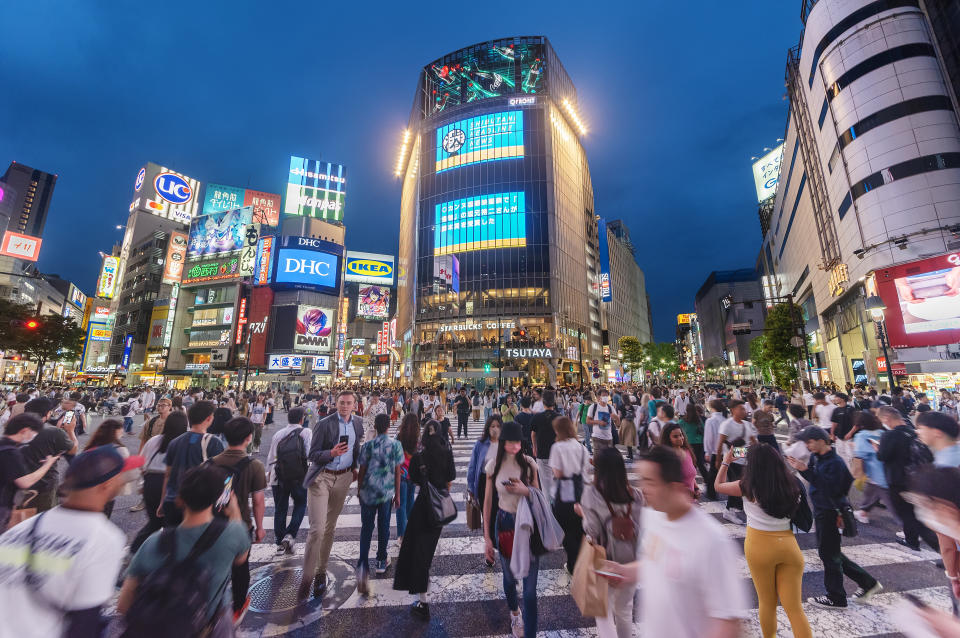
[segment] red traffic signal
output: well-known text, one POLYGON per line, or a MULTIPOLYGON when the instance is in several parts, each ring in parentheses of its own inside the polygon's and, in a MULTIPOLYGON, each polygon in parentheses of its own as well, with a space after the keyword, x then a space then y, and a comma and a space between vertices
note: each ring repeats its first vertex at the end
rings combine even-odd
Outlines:
POLYGON ((24 326, 28 329, 30 330, 34 330, 38 328, 40 323, 36 320, 34 319, 30 319, 25 322, 24 326))

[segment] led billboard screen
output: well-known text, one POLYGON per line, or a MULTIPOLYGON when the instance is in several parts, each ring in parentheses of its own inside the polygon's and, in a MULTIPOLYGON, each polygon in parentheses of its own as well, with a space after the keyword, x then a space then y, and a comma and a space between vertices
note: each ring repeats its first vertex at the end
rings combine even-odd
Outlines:
POLYGON ((274 284, 296 288, 312 290, 329 294, 339 294, 340 275, 343 246, 326 241, 308 237, 287 236, 283 238, 283 246, 275 250, 276 256, 273 279, 274 284))
POLYGON ((345 169, 342 165, 291 156, 284 210, 285 215, 305 216, 332 221, 342 221, 343 217, 346 185, 345 169))
POLYGON ((216 213, 249 206, 253 207, 253 222, 274 226, 278 226, 281 199, 281 195, 236 187, 214 184, 207 184, 202 214, 216 213))
POLYGON ((390 255, 375 254, 351 251, 347 251, 345 261, 345 281, 352 282, 378 284, 388 286, 393 285, 394 257, 390 255))
MULTIPOLYGON (((298 372, 303 370, 305 356, 300 355, 284 354, 275 354, 269 356, 268 367, 268 371, 283 371, 298 372)), ((313 356, 312 373, 330 373, 330 356, 325 355, 313 356)))
POLYGON ((777 187, 783 155, 783 144, 780 145, 752 165, 758 200, 760 202, 776 194, 777 187))
POLYGON ((319 352, 330 352, 333 342, 332 335, 334 324, 332 309, 302 305, 297 307, 294 340, 294 349, 298 351, 319 352))
POLYGON ((508 192, 453 200, 435 206, 434 256, 493 248, 521 247, 526 245, 526 225, 525 194, 521 192, 508 192))
POLYGON ((388 318, 389 314, 390 296, 390 289, 382 286, 372 285, 359 287, 359 294, 357 310, 357 315, 364 318, 383 320, 388 318))
POLYGON ((186 258, 188 242, 188 235, 179 231, 174 231, 170 234, 162 278, 162 282, 171 284, 180 282, 183 274, 183 269, 186 258))
POLYGON ((119 258, 112 256, 106 256, 103 260, 101 271, 97 284, 96 296, 101 298, 112 299, 115 295, 117 280, 117 273, 119 266, 119 258))
POLYGON ((487 114, 458 121, 439 127, 436 131, 436 173, 471 164, 511 158, 522 158, 524 154, 523 129, 523 110, 487 114))
POLYGON ((188 250, 193 255, 209 255, 243 249, 247 226, 253 222, 253 207, 244 207, 217 213, 213 213, 196 218, 191 222, 188 250))
POLYGON ((186 284, 199 282, 214 281, 239 277, 240 276, 239 265, 239 257, 227 258, 210 260, 189 264, 183 278, 182 283, 186 284))
POLYGON ((875 274, 878 291, 886 306, 885 323, 890 344, 894 347, 918 347, 951 344, 960 341, 960 253, 952 253, 905 264, 877 270, 875 274))
POLYGON ((607 233, 607 226, 604 218, 598 219, 598 242, 600 266, 600 279, 599 283, 600 287, 601 299, 604 303, 612 301, 611 279, 611 271, 609 257, 609 245, 607 233))
POLYGON ((161 217, 177 221, 188 225, 199 210, 199 191, 202 183, 187 176, 150 162, 139 170, 134 182, 135 191, 130 210, 139 209, 161 217))

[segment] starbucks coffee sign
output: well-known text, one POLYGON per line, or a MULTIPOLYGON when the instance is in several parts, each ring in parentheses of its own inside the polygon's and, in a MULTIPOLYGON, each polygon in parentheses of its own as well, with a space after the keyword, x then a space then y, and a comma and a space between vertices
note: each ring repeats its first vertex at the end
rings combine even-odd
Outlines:
POLYGON ((530 358, 542 359, 555 358, 558 356, 551 348, 505 348, 505 353, 508 358, 530 358))

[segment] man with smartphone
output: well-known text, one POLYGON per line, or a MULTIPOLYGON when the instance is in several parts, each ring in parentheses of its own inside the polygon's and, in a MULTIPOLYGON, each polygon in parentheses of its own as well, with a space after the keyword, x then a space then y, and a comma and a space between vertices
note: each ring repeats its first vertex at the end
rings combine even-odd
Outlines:
POLYGON ((350 486, 357 477, 357 463, 361 443, 363 439, 363 419, 353 414, 357 404, 356 394, 349 390, 344 390, 337 395, 335 412, 319 420, 314 427, 308 459, 311 463, 303 484, 308 490, 307 508, 310 527, 305 550, 303 578, 298 590, 298 600, 305 601, 311 593, 311 584, 314 598, 322 596, 326 589, 326 567, 332 547, 335 528, 350 486))
MULTIPOLYGON (((27 402, 23 412, 34 414, 44 421, 44 426, 22 451, 26 469, 32 472, 41 466, 48 457, 63 455, 71 456, 77 453, 79 445, 75 432, 77 418, 65 423, 63 415, 57 422, 51 423, 49 419, 53 413, 54 405, 50 398, 40 397, 27 402)), ((55 462, 32 488, 38 492, 34 502, 39 512, 50 510, 58 504, 57 490, 59 482, 59 466, 55 462)))
MULTIPOLYGON (((717 459, 723 459, 726 452, 725 447, 743 447, 757 441, 756 435, 752 425, 746 419, 745 403, 740 400, 732 400, 729 409, 731 417, 721 424, 718 431, 718 440, 715 452, 717 459)), ((743 524, 735 510, 743 510, 742 497, 728 496, 723 518, 729 522, 736 524, 743 524)), ((737 481, 742 475, 746 462, 745 455, 736 457, 728 469, 728 476, 730 481, 737 481)))

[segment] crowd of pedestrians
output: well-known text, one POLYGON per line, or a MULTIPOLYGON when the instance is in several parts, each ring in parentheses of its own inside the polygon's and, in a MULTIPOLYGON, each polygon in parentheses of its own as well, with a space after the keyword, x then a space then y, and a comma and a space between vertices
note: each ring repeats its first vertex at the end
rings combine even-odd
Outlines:
MULTIPOLYGON (((914 552, 923 544, 940 553, 955 606, 960 589, 960 429, 952 393, 943 392, 932 405, 924 394, 896 387, 889 395, 863 388, 786 392, 780 389, 705 385, 661 387, 617 386, 591 388, 359 388, 282 391, 115 389, 83 392, 25 386, 10 394, 0 418, 0 539, 0 636, 100 636, 112 620, 125 636, 231 636, 250 606, 250 545, 273 542, 277 555, 291 555, 305 516, 309 521, 297 598, 301 603, 327 595, 329 562, 343 506, 351 494, 359 502, 361 526, 355 561, 357 594, 370 595, 370 580, 393 569, 392 588, 409 593, 413 618, 430 619, 431 568, 445 525, 459 519, 483 537, 485 567, 501 570, 505 628, 518 638, 539 632, 538 580, 544 555, 562 551, 576 604, 585 610, 590 596, 602 598, 601 612, 592 611, 600 637, 628 638, 639 624, 645 636, 738 636, 749 610, 737 567, 738 551, 727 530, 700 505, 721 498, 725 523, 745 527, 744 553, 758 601, 758 622, 764 638, 777 635, 777 605, 783 606, 793 636, 813 636, 804 608, 804 558, 794 534, 812 532, 823 567, 823 595, 808 597, 806 603, 837 610, 868 601, 884 589, 878 579, 844 554, 842 544, 884 507, 903 530, 895 542, 914 552), (144 523, 129 544, 111 520, 117 497, 139 487, 144 523), (466 473, 466 504, 458 505, 449 492, 458 475, 452 450, 457 440, 475 441, 466 473), (264 523, 268 485, 275 505, 270 539, 264 523), (393 566, 387 553, 395 514, 399 554, 393 566), (277 409, 286 412, 286 425, 269 433, 277 409), (121 438, 139 427, 133 455, 121 438), (844 576, 857 586, 848 597, 844 576), (88 421, 93 414, 103 417, 94 429, 88 421)), ((956 618, 920 608, 917 613, 942 636, 957 636, 956 618)))

